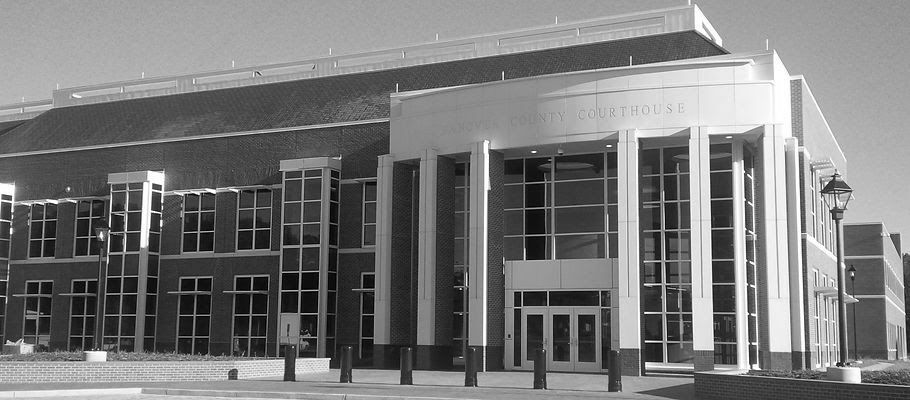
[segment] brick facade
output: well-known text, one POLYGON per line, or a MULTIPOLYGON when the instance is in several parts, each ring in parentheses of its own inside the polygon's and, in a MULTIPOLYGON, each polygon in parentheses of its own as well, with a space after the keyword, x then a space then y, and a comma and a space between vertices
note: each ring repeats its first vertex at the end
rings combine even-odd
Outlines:
MULTIPOLYGON (((93 362, 0 362, 0 383, 48 383, 71 382, 151 382, 184 381, 216 381, 246 379, 281 376, 284 371, 284 359, 279 359, 266 360, 202 361, 142 361, 128 362, 114 361, 101 363, 93 362)), ((329 359, 307 358, 297 358, 295 365, 295 373, 301 374, 325 372, 329 370, 329 359)))
POLYGON ((892 400, 905 399, 910 397, 910 386, 904 386, 873 384, 857 384, 819 380, 808 380, 740 375, 732 373, 712 372, 712 373, 695 373, 695 398, 706 400, 725 400, 729 399, 750 400, 761 400, 779 398, 813 400, 844 400, 861 399, 892 400))

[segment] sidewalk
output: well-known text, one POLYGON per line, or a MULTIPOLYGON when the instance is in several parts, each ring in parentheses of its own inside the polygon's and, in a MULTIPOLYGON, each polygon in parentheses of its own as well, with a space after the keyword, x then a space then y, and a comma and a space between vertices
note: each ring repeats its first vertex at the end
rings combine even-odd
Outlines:
MULTIPOLYGON (((47 384, 0 384, 0 398, 14 396, 18 398, 24 395, 43 396, 35 390, 58 390, 56 396, 65 395, 67 400, 99 400, 108 398, 151 399, 162 399, 161 395, 167 394, 166 400, 189 399, 206 399, 198 396, 242 398, 364 399, 371 400, 399 398, 424 399, 493 399, 522 400, 561 398, 589 399, 598 398, 627 399, 672 399, 687 400, 694 399, 694 378, 690 375, 650 375, 646 377, 623 377, 623 393, 607 393, 607 375, 548 373, 548 390, 532 390, 533 374, 529 372, 494 372, 478 373, 478 388, 464 387, 464 373, 445 371, 413 371, 414 386, 398 385, 400 374, 398 370, 354 370, 352 375, 354 383, 346 384, 338 383, 340 374, 338 370, 317 374, 297 375, 297 382, 285 382, 279 377, 248 380, 208 382, 87 383, 47 384), (144 394, 120 394, 113 398, 102 390, 111 388, 146 388, 144 394), (96 389, 96 391, 79 393, 77 389, 96 389)), ((61 398, 49 396, 37 398, 61 398)))

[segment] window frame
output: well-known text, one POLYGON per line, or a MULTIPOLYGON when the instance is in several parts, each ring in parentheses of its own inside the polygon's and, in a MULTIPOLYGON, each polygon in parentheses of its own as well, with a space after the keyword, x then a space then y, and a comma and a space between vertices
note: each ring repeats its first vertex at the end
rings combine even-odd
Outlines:
POLYGON ((105 198, 93 198, 91 199, 81 199, 76 202, 76 211, 74 216, 73 239, 73 253, 75 257, 92 256, 98 256, 99 252, 94 228, 103 220, 107 219, 107 203, 105 198), (79 228, 80 220, 88 220, 88 236, 80 235, 79 228), (79 206, 86 203, 88 204, 88 216, 80 216, 79 206), (94 215, 94 202, 101 202, 101 215, 94 215), (79 251, 87 245, 87 252, 83 253, 79 251), (85 245, 80 245, 80 240, 86 240, 85 245))
POLYGON ((235 247, 236 251, 267 251, 271 250, 272 233, 272 222, 274 211, 274 190, 270 187, 252 187, 241 189, 237 192, 237 200, 236 207, 237 213, 235 223, 235 247), (260 210, 269 210, 269 215, 267 227, 258 227, 256 215, 260 210), (241 228, 241 215, 243 211, 248 211, 252 211, 252 228, 241 228), (253 207, 242 207, 242 201, 243 193, 253 191, 253 207), (251 232, 250 248, 241 248, 241 242, 240 237, 243 232, 251 232), (265 247, 257 247, 257 233, 261 231, 268 232, 268 237, 265 241, 265 247), (266 207, 259 204, 259 192, 268 192, 269 203, 266 207))
POLYGON ((175 351, 184 354, 209 354, 211 345, 212 315, 212 289, 214 281, 213 276, 180 276, 178 279, 178 292, 173 293, 178 295, 177 308, 177 323, 175 327, 175 351), (204 317, 208 318, 208 335, 199 335, 197 331, 197 318, 204 317), (183 317, 190 317, 192 334, 188 335, 182 335, 180 334, 183 317), (208 296, 208 314, 202 314, 198 313, 198 308, 199 301, 201 296, 208 296), (192 313, 186 314, 182 313, 182 303, 186 300, 185 296, 193 298, 193 306, 192 313), (185 353, 181 352, 180 343, 181 339, 190 339, 190 353, 185 353), (203 338, 206 340, 205 351, 201 353, 196 347, 196 341, 203 338), (193 290, 187 292, 182 290, 184 281, 189 281, 193 280, 193 290), (209 280, 209 290, 199 290, 199 283, 203 280, 209 280))
POLYGON ((373 336, 368 337, 364 336, 364 322, 366 317, 372 317, 372 321, 375 321, 375 272, 362 272, 360 278, 360 294, 359 298, 360 302, 359 312, 360 310, 358 337, 358 357, 362 359, 364 358, 365 341, 370 341, 370 357, 373 357, 372 349, 375 342, 375 331, 373 331, 373 336), (365 311, 366 298, 368 294, 373 296, 373 312, 368 314, 365 311), (373 276, 373 286, 367 287, 365 278, 368 276, 373 276))
POLYGON ((49 346, 51 334, 53 331, 53 292, 54 280, 43 279, 45 280, 25 280, 25 300, 22 307, 23 315, 22 333, 21 338, 25 341, 30 339, 33 344, 37 346, 49 346), (36 298, 36 309, 34 314, 30 314, 28 310, 31 298, 36 298), (27 334, 29 320, 35 320, 35 330, 34 334, 27 334), (41 335, 41 320, 47 320, 47 335, 41 335), (46 313, 42 314, 42 299, 49 299, 47 307, 49 308, 46 313), (30 289, 32 284, 37 284, 37 292, 32 293, 30 289), (49 284, 49 293, 44 293, 45 284, 49 284), (42 343, 41 337, 46 337, 46 343, 42 343))
POLYGON ((247 343, 246 351, 241 356, 251 357, 255 356, 250 351, 250 344, 253 339, 262 339, 264 344, 262 357, 268 355, 268 317, 271 304, 270 294, 271 284, 272 284, 270 275, 266 274, 247 274, 243 275, 234 275, 231 294, 233 294, 231 313, 231 333, 232 353, 235 353, 240 348, 235 346, 235 342, 239 344, 239 340, 246 339, 247 343), (260 336, 252 336, 252 316, 262 317, 266 317, 265 330, 265 334, 260 336), (249 313, 241 314, 237 314, 237 307, 238 295, 250 295, 249 301, 250 308, 249 313), (258 294, 264 295, 266 303, 265 313, 253 313, 254 296, 258 294), (244 316, 248 317, 247 326, 245 330, 246 335, 237 335, 237 316, 244 316), (238 289, 238 280, 243 278, 250 278, 250 289, 238 289), (267 286, 266 290, 257 290, 255 283, 256 278, 265 278, 267 286))
POLYGON ((217 227, 217 194, 205 191, 198 193, 188 193, 183 196, 183 206, 181 210, 181 254, 192 253, 210 253, 214 252, 215 234, 217 227), (212 230, 202 230, 202 219, 203 213, 212 214, 212 230), (212 249, 200 250, 203 234, 210 234, 212 238, 212 249), (192 231, 187 231, 186 223, 188 214, 196 214, 196 229, 192 231), (187 200, 189 196, 196 196, 197 200, 197 208, 194 210, 187 210, 187 200), (187 234, 195 234, 195 243, 194 250, 187 250, 187 234), (203 209, 204 199, 205 196, 211 196, 212 200, 211 209, 203 209))
POLYGON ((376 246, 376 231, 378 215, 377 216, 378 208, 378 183, 375 179, 371 181, 364 181, 362 184, 362 188, 361 227, 361 247, 366 248, 372 248, 376 246), (373 213, 373 222, 367 222, 367 210, 372 207, 373 213), (372 243, 367 243, 368 234, 367 231, 370 226, 373 228, 372 243), (368 187, 373 186, 373 200, 367 200, 368 187))
POLYGON ((42 203, 37 203, 29 205, 29 214, 28 259, 37 259, 41 258, 46 259, 55 258, 56 254, 55 250, 57 237, 57 224, 59 217, 59 213, 58 204, 53 202, 46 202, 42 203), (34 219, 36 207, 42 207, 41 219, 34 219), (40 246, 40 252, 36 255, 33 254, 33 247, 35 242, 38 242, 40 246), (40 223, 41 229, 40 234, 35 238, 35 223, 40 223), (48 235, 48 223, 53 223, 53 235, 48 235), (52 205, 54 217, 48 218, 48 210, 52 205), (48 251, 50 251, 51 255, 47 255, 48 251))

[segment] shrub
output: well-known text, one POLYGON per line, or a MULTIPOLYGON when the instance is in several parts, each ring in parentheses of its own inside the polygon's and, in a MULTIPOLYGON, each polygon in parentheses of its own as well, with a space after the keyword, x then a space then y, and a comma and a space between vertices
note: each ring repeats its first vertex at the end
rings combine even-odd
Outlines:
MULTIPOLYGON (((220 355, 216 356, 208 355, 201 355, 170 353, 130 352, 108 352, 108 361, 220 361, 237 360, 258 359, 260 358, 243 357, 220 355)), ((83 352, 54 351, 56 352, 44 352, 16 355, 6 355, 0 356, 0 361, 83 361, 83 352)))
MULTIPOLYGON (((861 371, 862 383, 870 383, 896 385, 910 386, 910 370, 906 369, 902 370, 874 371, 861 371)), ((786 371, 774 370, 750 370, 747 375, 759 376, 816 380, 825 379, 825 371, 807 370, 786 371)))
POLYGON ((791 371, 777 370, 750 370, 747 374, 756 376, 777 377, 799 379, 808 379, 813 380, 824 379, 825 372, 813 370, 795 370, 791 371))

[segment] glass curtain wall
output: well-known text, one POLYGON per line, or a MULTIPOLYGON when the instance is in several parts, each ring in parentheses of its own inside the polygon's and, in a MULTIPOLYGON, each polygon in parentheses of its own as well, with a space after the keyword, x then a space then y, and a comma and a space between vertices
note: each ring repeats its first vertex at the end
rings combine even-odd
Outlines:
MULTIPOLYGON (((606 208, 609 204, 615 210, 616 180, 615 153, 587 154, 505 160, 505 182, 504 193, 505 223, 504 251, 506 260, 538 260, 606 258, 608 226, 611 234, 610 243, 615 243, 617 228, 615 212, 611 214, 608 223, 606 208), (607 179, 607 165, 611 166, 609 171, 612 179, 607 179), (607 190, 608 182, 610 186, 609 196, 607 190)), ((609 254, 615 255, 616 251, 612 250, 609 254)))
POLYGON ((103 349, 110 351, 122 351, 153 350, 156 318, 162 199, 162 185, 149 182, 131 182, 111 185, 110 236, 110 249, 107 274, 105 285, 103 341, 103 349), (148 226, 143 226, 144 218, 148 218, 148 226))
MULTIPOLYGON (((12 206, 13 198, 12 194, 0 194, 0 327, 5 327, 5 316, 7 296, 7 289, 9 273, 9 253, 11 234, 12 206)), ((4 341, 3 329, 0 329, 0 341, 4 341)))
POLYGON ((659 363, 692 363, 694 355, 692 339, 691 264, 690 245, 689 176, 688 147, 669 147, 642 150, 640 170, 641 177, 640 194, 641 205, 640 218, 641 234, 644 329, 644 361, 659 363))
POLYGON ((453 336, 452 351, 455 364, 463 365, 465 352, 468 344, 468 289, 467 284, 468 280, 469 228, 469 175, 470 167, 469 163, 455 163, 455 195, 454 218, 454 254, 453 305, 453 336))
POLYGON ((282 233, 281 313, 297 313, 300 318, 298 352, 303 357, 333 357, 334 350, 337 279, 338 223, 340 172, 330 168, 313 168, 311 169, 284 171, 284 177, 282 233))
POLYGON ((731 144, 716 144, 710 146, 710 173, 711 223, 712 257, 714 341, 715 364, 728 365, 737 365, 736 288, 735 274, 734 227, 733 158, 731 144))
POLYGON ((757 321, 757 287, 756 278, 757 274, 756 255, 755 197, 755 176, 753 152, 748 145, 743 145, 743 154, 744 216, 745 220, 743 225, 745 232, 746 273, 747 313, 748 329, 749 365, 758 366, 758 349, 759 337, 757 321))

